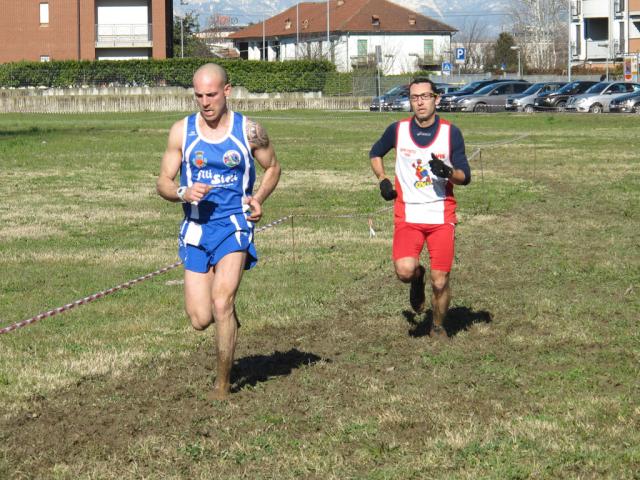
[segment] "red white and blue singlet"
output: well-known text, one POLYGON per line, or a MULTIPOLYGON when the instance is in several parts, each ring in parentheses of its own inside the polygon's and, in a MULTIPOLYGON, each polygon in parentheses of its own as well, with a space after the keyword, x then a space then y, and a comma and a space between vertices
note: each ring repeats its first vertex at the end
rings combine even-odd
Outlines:
POLYGON ((446 164, 452 166, 450 155, 451 150, 450 139, 451 124, 445 120, 440 119, 437 126, 437 130, 431 142, 425 146, 421 146, 414 140, 410 126, 412 118, 397 122, 396 140, 395 185, 398 195, 395 204, 395 221, 422 224, 430 224, 457 223, 455 211, 456 203, 453 193, 453 184, 446 179, 439 177, 432 173, 429 166, 432 153, 446 164))

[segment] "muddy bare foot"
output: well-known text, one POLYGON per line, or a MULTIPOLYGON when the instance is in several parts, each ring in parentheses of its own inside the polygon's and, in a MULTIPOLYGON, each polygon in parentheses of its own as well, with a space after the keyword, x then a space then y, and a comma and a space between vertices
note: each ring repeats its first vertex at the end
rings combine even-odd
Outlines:
POLYGON ((428 335, 432 338, 441 339, 445 340, 449 338, 445 330, 442 326, 434 325, 428 335))
POLYGON ((229 399, 230 393, 230 385, 220 385, 214 384, 213 390, 209 391, 207 395, 207 400, 212 401, 224 401, 229 399))

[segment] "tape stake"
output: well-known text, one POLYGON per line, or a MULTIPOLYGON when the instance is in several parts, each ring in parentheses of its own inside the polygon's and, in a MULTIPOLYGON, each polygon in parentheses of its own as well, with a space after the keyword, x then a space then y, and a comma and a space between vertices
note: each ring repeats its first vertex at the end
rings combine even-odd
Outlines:
POLYGON ((369 231, 369 238, 372 238, 376 236, 376 233, 373 227, 373 220, 371 217, 368 219, 369 231))

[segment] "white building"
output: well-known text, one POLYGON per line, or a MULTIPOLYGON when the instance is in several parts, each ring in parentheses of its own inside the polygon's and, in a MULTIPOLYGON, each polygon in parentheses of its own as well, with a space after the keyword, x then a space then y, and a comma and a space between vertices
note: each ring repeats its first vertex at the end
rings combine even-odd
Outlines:
POLYGON ((571 0, 571 28, 570 32, 573 62, 584 62, 603 63, 619 59, 625 54, 640 52, 640 0, 571 0))
POLYGON ((299 59, 327 59, 333 62, 339 72, 347 72, 356 68, 375 67, 378 61, 384 74, 408 73, 421 69, 440 71, 442 62, 451 60, 451 36, 456 32, 454 28, 386 0, 331 0, 321 3, 300 3, 262 22, 251 25, 231 35, 242 59, 279 61, 299 59))

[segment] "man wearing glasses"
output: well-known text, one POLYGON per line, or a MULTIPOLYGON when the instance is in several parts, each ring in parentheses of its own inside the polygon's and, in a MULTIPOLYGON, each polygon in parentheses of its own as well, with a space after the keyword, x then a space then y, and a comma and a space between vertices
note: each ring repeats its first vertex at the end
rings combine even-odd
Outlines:
POLYGON ((466 157, 463 136, 457 127, 436 115, 436 106, 440 100, 434 83, 426 78, 416 78, 411 82, 409 93, 413 117, 392 123, 370 150, 371 167, 379 182, 381 195, 386 201, 395 200, 394 211, 394 231, 392 256, 396 274, 402 282, 411 284, 410 293, 410 305, 416 313, 423 313, 425 306, 425 268, 420 263, 420 255, 426 241, 430 259, 430 280, 432 291, 431 302, 433 323, 429 336, 447 338, 443 324, 451 299, 449 277, 453 261, 456 217, 456 203, 453 193, 453 185, 467 185, 471 179, 470 168, 466 157), (383 158, 391 149, 395 149, 395 187, 385 174, 383 158))

